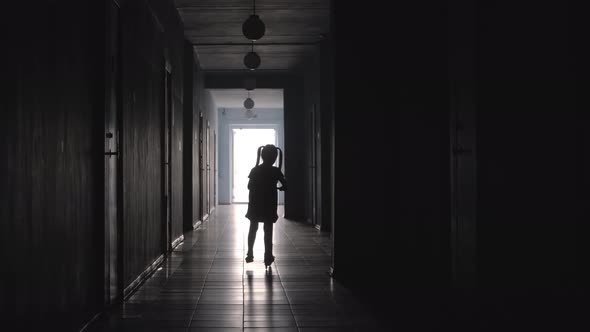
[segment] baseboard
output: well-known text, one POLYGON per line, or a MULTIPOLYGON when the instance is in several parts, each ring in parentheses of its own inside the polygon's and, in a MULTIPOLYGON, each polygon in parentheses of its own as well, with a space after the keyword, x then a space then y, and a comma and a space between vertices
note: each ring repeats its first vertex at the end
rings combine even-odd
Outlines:
POLYGON ((173 251, 178 245, 184 241, 184 235, 180 235, 179 237, 172 242, 171 247, 173 251))
POLYGON ((315 226, 315 230, 316 229, 321 231, 321 225, 316 224, 315 226))
POLYGON ((203 221, 207 221, 208 217, 209 219, 209 214, 205 214, 203 217, 203 221))
POLYGON ((148 267, 128 286, 124 289, 123 296, 123 300, 125 301, 151 276, 164 261, 165 256, 162 254, 148 267))
POLYGON ((82 327, 79 332, 84 332, 102 316, 103 312, 99 312, 82 327))
POLYGON ((197 229, 202 223, 202 221, 201 220, 197 220, 193 222, 193 230, 197 229))
POLYGON ((285 219, 293 221, 300 222, 311 223, 311 221, 306 218, 306 217, 290 215, 285 214, 283 217, 285 219))

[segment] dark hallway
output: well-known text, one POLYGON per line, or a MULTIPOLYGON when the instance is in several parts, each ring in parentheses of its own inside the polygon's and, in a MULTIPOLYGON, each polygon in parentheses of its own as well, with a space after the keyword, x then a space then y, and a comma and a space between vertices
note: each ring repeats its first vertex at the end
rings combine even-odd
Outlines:
MULTIPOLYGON (((0 221, 1 251, 0 322, 6 331, 392 331, 494 331, 547 329, 559 331, 588 331, 590 263, 590 154, 587 43, 588 20, 574 2, 523 4, 514 1, 422 0, 401 2, 313 0, 28 0, 3 3, 3 65, 0 129, 0 221), (275 260, 266 272, 263 263, 263 226, 258 230, 253 263, 245 263, 246 205, 234 197, 235 174, 249 174, 250 168, 233 173, 235 138, 231 133, 246 128, 273 129, 274 143, 285 153, 281 170, 290 186, 278 196, 279 219, 275 225, 275 260)), ((257 151, 242 153, 255 159, 257 151)))

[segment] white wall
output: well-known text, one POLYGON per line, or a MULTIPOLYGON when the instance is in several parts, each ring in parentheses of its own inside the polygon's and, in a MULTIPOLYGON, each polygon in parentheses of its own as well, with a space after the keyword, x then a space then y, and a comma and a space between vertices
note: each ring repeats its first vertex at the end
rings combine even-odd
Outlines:
MULTIPOLYGON (((256 114, 258 115, 256 119, 248 120, 245 116, 245 109, 241 108, 218 108, 218 131, 218 159, 219 165, 218 172, 219 176, 218 183, 218 198, 219 204, 231 204, 231 181, 230 166, 231 158, 230 154, 231 150, 231 140, 232 128, 238 128, 275 127, 277 130, 278 147, 284 150, 284 124, 283 109, 255 109, 256 114)), ((279 196, 279 203, 283 205, 283 193, 281 192, 279 196)), ((286 163, 285 157, 283 163, 286 163)))

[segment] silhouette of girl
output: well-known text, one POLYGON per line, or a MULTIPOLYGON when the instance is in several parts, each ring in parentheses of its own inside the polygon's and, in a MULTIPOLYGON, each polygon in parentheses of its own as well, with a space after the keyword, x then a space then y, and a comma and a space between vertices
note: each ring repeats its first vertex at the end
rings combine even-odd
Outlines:
POLYGON ((248 184, 249 194, 249 201, 246 216, 250 221, 250 225, 248 237, 248 251, 245 260, 249 263, 253 261, 253 247, 259 223, 264 223, 264 234, 265 252, 264 261, 266 266, 271 265, 274 261, 274 257, 272 251, 272 244, 273 224, 278 220, 277 209, 277 189, 282 191, 286 190, 286 179, 281 171, 282 161, 282 150, 271 144, 259 147, 256 166, 250 171, 248 184), (279 167, 273 166, 280 152, 279 167), (281 182, 281 187, 277 188, 277 182, 281 182), (260 157, 262 157, 262 164, 259 165, 260 157))

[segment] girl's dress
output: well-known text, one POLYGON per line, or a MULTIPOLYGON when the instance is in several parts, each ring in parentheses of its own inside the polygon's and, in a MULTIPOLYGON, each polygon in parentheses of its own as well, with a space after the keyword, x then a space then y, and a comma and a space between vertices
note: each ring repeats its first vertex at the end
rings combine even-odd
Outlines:
POLYGON ((284 177, 280 169, 271 165, 267 165, 263 164, 254 167, 251 171, 249 175, 250 180, 248 185, 249 191, 249 201, 246 216, 249 220, 260 222, 271 222, 275 223, 278 219, 277 210, 277 182, 284 177))

